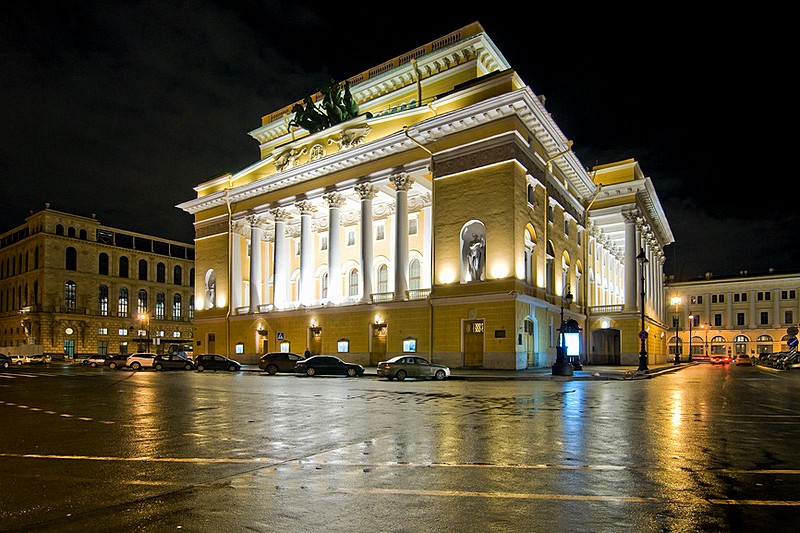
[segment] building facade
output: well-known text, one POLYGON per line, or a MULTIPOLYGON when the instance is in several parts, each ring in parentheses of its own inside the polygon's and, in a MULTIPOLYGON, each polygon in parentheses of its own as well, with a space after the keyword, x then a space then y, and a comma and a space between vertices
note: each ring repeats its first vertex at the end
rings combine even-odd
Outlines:
POLYGON ((694 360, 714 354, 735 356, 739 354, 757 355, 790 350, 787 342, 789 335, 787 329, 798 325, 800 318, 800 274, 767 272, 759 274, 751 274, 714 278, 709 274, 702 280, 676 282, 670 281, 665 289, 667 308, 671 329, 668 342, 669 351, 672 356, 677 352, 684 361, 691 353, 694 360))
POLYGON ((194 310, 194 249, 192 245, 104 226, 94 217, 85 217, 57 211, 48 207, 25 218, 25 223, 0 235, 0 349, 7 351, 34 346, 54 358, 70 358, 90 354, 127 353, 146 350, 161 350, 173 343, 193 343, 192 319, 194 310))
POLYGON ((452 367, 521 368, 549 366, 555 360, 562 320, 574 320, 580 328, 575 360, 630 363, 639 359, 640 295, 644 292, 650 359, 667 358, 661 311, 663 247, 673 240, 652 184, 633 159, 587 171, 539 97, 519 77, 477 22, 345 81, 343 102, 358 110, 346 120, 315 129, 307 119, 339 112, 329 93, 314 95, 263 117, 261 126, 249 134, 259 142, 260 159, 246 168, 197 185, 195 198, 177 206, 195 217, 196 281, 196 342, 202 351, 232 354, 246 361, 268 351, 328 353, 370 366, 393 355, 415 352, 452 367), (649 262, 635 260, 642 250, 649 262), (642 278, 647 291, 638 290, 642 278))

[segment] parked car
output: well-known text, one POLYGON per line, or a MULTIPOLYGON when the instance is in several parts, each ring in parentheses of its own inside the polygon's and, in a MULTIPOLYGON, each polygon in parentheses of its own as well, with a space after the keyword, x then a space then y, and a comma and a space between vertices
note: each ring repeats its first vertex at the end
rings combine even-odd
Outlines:
POLYGON ((110 356, 105 360, 104 365, 112 369, 121 368, 126 366, 128 356, 125 354, 119 354, 110 356))
POLYGON ((747 365, 752 366, 753 362, 748 354, 738 354, 735 358, 734 362, 737 366, 742 365, 747 365))
POLYGON ((296 362, 294 371, 297 373, 302 373, 308 376, 321 375, 342 375, 350 377, 363 375, 365 369, 360 365, 346 362, 338 357, 332 356, 323 356, 313 356, 296 362))
POLYGON ((153 359, 152 367, 159 371, 173 369, 193 370, 196 368, 194 362, 187 357, 178 353, 173 353, 169 354, 164 354, 156 355, 153 359))
POLYGON ((713 364, 727 364, 731 363, 731 357, 727 355, 715 354, 710 355, 710 362, 713 364))
POLYGON ((43 363, 48 363, 51 361, 51 357, 47 355, 30 355, 28 356, 24 356, 24 363, 34 364, 43 363))
POLYGON ((152 368, 154 360, 157 354, 151 353, 136 353, 129 355, 126 359, 126 366, 134 370, 139 370, 143 368, 152 368))
POLYGON ((26 358, 24 356, 17 354, 11 354, 7 356, 10 358, 10 359, 12 363, 16 364, 20 364, 24 363, 26 358))
POLYGON ((93 355, 81 360, 82 364, 88 364, 90 367, 95 368, 99 366, 105 366, 108 356, 104 355, 93 355))
POLYGON ((218 354, 200 354, 195 359, 196 369, 201 372, 207 369, 210 370, 227 370, 232 372, 241 370, 241 364, 237 361, 228 358, 218 354))
POLYGON ((385 377, 389 380, 396 379, 402 382, 406 377, 415 378, 432 378, 438 380, 443 380, 451 375, 451 370, 446 366, 432 363, 423 357, 402 355, 404 356, 397 356, 386 361, 379 362, 377 368, 377 375, 380 377, 385 377))
POLYGON ((295 366, 297 362, 304 359, 303 356, 289 352, 273 352, 263 355, 260 359, 259 364, 259 368, 273 375, 279 372, 288 372, 290 373, 295 371, 295 366))
POLYGON ((9 368, 12 362, 11 357, 8 356, 4 354, 0 353, 0 368, 9 368))

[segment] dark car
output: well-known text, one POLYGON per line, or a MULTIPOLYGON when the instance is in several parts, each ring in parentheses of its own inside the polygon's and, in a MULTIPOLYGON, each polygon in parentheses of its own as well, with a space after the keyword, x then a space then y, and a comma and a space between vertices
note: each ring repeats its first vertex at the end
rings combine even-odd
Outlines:
POLYGON ((278 372, 286 372, 290 373, 295 371, 295 365, 298 361, 303 360, 303 356, 290 352, 273 352, 263 355, 260 359, 259 364, 259 368, 273 375, 278 372))
POLYGON ((0 368, 9 368, 11 365, 11 358, 4 354, 0 353, 0 368))
POLYGON ((120 368, 124 368, 126 366, 127 354, 118 354, 110 356, 105 360, 104 365, 112 369, 120 368))
POLYGON ((241 363, 218 354, 200 354, 194 360, 196 368, 199 372, 206 370, 227 370, 232 372, 241 370, 241 363))
POLYGON ((294 371, 297 373, 302 373, 308 376, 321 375, 342 375, 350 377, 363 375, 365 369, 360 365, 346 362, 335 356, 314 356, 298 361, 295 365, 294 371))
POLYGON ((194 362, 182 355, 177 353, 165 354, 157 355, 153 360, 153 367, 157 370, 179 369, 188 370, 193 370, 196 368, 194 362))

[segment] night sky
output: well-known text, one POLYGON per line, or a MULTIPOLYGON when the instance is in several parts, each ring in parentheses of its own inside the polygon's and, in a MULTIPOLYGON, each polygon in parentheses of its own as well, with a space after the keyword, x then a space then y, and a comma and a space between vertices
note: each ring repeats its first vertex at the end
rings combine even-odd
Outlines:
POLYGON ((83 215, 96 214, 102 224, 188 242, 193 238, 192 217, 174 206, 195 197, 193 187, 211 177, 240 170, 259 159, 257 142, 246 133, 260 126, 260 117, 314 92, 331 78, 340 81, 478 20, 521 77, 540 96, 586 167, 634 157, 654 184, 677 242, 667 247, 666 273, 681 279, 694 279, 710 271, 717 277, 741 272, 797 271, 798 196, 789 130, 790 77, 797 61, 782 58, 797 46, 776 26, 785 18, 778 13, 738 12, 731 8, 706 14, 648 3, 645 11, 616 12, 607 5, 586 10, 574 4, 545 7, 519 2, 493 1, 472 12, 464 3, 328 3, 188 0, 179 2, 64 2, 6 7, 0 25, 1 104, 0 137, 0 231, 11 229, 49 202, 52 208, 83 215))

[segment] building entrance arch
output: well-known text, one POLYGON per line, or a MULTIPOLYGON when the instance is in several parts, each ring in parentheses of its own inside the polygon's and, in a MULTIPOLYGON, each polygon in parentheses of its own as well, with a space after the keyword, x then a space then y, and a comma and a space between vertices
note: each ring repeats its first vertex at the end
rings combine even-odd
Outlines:
POLYGON ((607 364, 620 365, 620 330, 611 328, 593 330, 592 335, 592 343, 591 364, 607 364))

